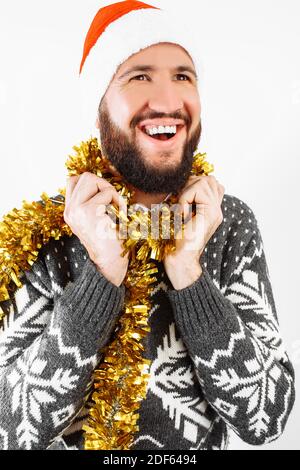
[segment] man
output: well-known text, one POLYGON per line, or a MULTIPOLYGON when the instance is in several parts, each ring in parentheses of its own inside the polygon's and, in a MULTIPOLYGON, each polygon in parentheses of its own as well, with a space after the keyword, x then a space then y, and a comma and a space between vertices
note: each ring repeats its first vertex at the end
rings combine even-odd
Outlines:
MULTIPOLYGON (((131 449, 226 449, 230 428, 249 444, 261 445, 276 439, 282 434, 294 402, 294 372, 280 336, 276 310, 260 232, 253 211, 240 199, 224 194, 224 187, 212 176, 190 176, 194 153, 201 136, 201 110, 197 60, 186 45, 187 31, 176 39, 171 31, 169 42, 166 33, 151 36, 149 24, 160 29, 160 11, 139 2, 126 1, 102 9, 96 15, 86 39, 82 69, 87 58, 92 60, 92 54, 107 66, 95 89, 100 102, 97 121, 102 149, 114 173, 120 175, 135 192, 135 202, 146 210, 168 199, 169 194, 176 193, 185 216, 191 203, 199 204, 203 233, 193 230, 195 219, 189 220, 190 236, 176 240, 176 251, 158 262, 157 284, 152 294, 153 307, 148 315, 151 331, 144 341, 145 355, 151 362, 147 395, 139 410, 139 429, 131 449), (112 57, 110 62, 103 59, 107 46, 120 29, 117 44, 123 49, 123 60, 112 57), (141 40, 130 53, 130 37, 125 45, 121 38, 133 24, 141 40)), ((72 237, 48 243, 41 251, 38 259, 22 279, 23 287, 16 292, 0 335, 0 442, 3 449, 83 449, 84 445, 82 428, 91 406, 90 387, 93 371, 101 359, 100 350, 111 340, 124 303, 125 289, 123 282, 128 270, 128 256, 122 257, 122 241, 117 237, 98 237, 99 228, 115 231, 105 207, 113 202, 125 210, 126 202, 111 184, 90 172, 68 179, 64 216, 73 233, 72 237)))

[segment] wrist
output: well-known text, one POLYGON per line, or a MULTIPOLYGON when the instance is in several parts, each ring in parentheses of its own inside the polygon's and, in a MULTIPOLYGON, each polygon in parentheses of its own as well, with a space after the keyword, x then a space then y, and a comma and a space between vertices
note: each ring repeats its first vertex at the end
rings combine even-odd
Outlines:
POLYGON ((170 280, 175 290, 180 290, 190 286, 199 279, 202 274, 202 268, 200 264, 199 260, 193 262, 188 262, 178 263, 169 268, 167 273, 170 280))
POLYGON ((95 264, 97 271, 103 275, 106 279, 109 282, 117 287, 121 286, 126 276, 126 272, 122 273, 124 272, 120 269, 116 271, 118 272, 114 272, 110 269, 106 269, 103 265, 96 262, 93 263, 95 264))

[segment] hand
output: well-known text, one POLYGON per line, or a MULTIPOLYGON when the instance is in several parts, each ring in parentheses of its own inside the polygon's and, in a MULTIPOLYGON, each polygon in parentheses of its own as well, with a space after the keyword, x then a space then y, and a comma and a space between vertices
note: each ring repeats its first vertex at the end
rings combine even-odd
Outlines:
POLYGON ((120 256, 123 251, 123 243, 118 237, 117 231, 110 216, 106 212, 106 205, 114 203, 126 213, 126 203, 125 199, 121 197, 113 186, 104 179, 97 176, 91 173, 85 173, 79 176, 70 177, 67 183, 64 216, 64 220, 70 227, 73 233, 78 237, 88 253, 90 258, 95 264, 99 270, 109 281, 118 286, 121 285, 126 275, 128 267, 128 254, 124 257, 120 256))
POLYGON ((207 243, 215 232, 223 220, 223 214, 221 208, 221 204, 224 196, 225 188, 218 182, 214 176, 206 176, 191 176, 186 185, 179 195, 180 210, 184 215, 185 227, 183 237, 176 238, 176 251, 166 256, 164 260, 164 266, 167 274, 175 289, 182 289, 190 285, 198 279, 202 273, 200 262, 200 258, 204 250, 207 243), (191 218, 191 208, 192 203, 196 203, 196 215, 191 218))

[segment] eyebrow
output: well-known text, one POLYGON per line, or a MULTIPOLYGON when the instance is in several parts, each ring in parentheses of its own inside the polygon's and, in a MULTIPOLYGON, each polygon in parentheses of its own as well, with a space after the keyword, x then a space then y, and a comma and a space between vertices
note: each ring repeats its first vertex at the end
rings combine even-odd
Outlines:
MULTIPOLYGON (((124 73, 120 76, 117 78, 122 79, 134 72, 141 72, 139 71, 148 72, 153 72, 157 71, 157 68, 150 65, 137 65, 130 68, 124 73)), ((176 67, 172 70, 177 73, 182 72, 188 72, 192 74, 195 78, 197 80, 198 80, 198 76, 193 68, 187 65, 182 65, 177 67, 176 67)))

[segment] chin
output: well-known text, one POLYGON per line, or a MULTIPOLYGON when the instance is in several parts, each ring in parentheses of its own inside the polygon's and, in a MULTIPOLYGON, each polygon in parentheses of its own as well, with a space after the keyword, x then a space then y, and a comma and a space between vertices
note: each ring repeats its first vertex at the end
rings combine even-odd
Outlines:
POLYGON ((176 162, 180 163, 182 159, 182 154, 183 150, 182 148, 178 148, 171 151, 162 152, 162 151, 158 152, 154 152, 150 155, 146 154, 144 158, 144 162, 148 164, 149 163, 150 163, 154 160, 159 160, 160 162, 164 161, 163 162, 167 163, 171 161, 172 163, 176 162))

